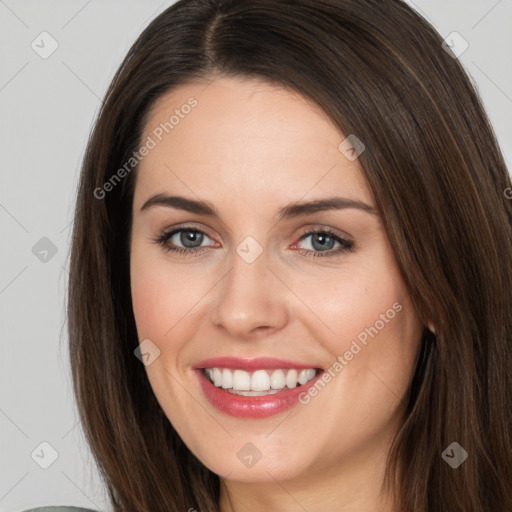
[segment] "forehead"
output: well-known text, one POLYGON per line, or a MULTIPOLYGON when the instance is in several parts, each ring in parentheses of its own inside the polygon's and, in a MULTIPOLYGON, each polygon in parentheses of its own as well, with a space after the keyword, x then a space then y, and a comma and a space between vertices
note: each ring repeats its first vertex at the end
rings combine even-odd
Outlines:
POLYGON ((337 148, 345 137, 317 105, 295 92, 260 80, 222 77, 207 83, 191 83, 179 86, 157 100, 147 116, 141 143, 151 140, 152 148, 138 165, 135 201, 141 203, 148 194, 171 188, 195 193, 204 197, 210 194, 232 192, 240 196, 249 195, 254 198, 264 198, 298 199, 311 192, 315 197, 340 192, 371 202, 372 198, 358 161, 351 161, 337 148))

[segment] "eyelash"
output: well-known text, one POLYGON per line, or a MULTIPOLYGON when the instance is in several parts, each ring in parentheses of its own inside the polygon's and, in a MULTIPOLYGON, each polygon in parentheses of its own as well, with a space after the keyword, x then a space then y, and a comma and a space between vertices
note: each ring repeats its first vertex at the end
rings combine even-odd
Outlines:
MULTIPOLYGON (((343 238, 326 228, 316 228, 306 232, 299 238, 298 242, 300 242, 309 236, 318 233, 326 235, 333 239, 341 245, 337 250, 317 251, 305 249, 298 250, 298 252, 308 257, 332 257, 341 256, 343 252, 354 252, 354 243, 347 239, 343 238)), ((183 231, 192 232, 202 234, 210 238, 204 231, 190 226, 183 226, 168 232, 163 232, 152 241, 158 244, 167 252, 171 251, 177 254, 191 256, 197 256, 203 253, 206 248, 188 248, 172 246, 168 244, 169 239, 174 235, 183 231)))

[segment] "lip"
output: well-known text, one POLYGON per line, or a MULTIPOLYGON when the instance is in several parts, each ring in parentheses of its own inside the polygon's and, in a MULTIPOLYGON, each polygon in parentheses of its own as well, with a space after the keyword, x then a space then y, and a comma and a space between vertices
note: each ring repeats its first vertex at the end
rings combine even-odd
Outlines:
POLYGON ((260 369, 301 369, 318 368, 317 366, 307 365, 296 362, 273 358, 263 357, 250 359, 231 357, 218 357, 204 360, 194 365, 194 369, 215 368, 239 369, 247 371, 254 371, 260 369))
POLYGON ((279 392, 271 395, 250 397, 234 394, 213 385, 203 373, 203 368, 220 367, 224 368, 252 370, 257 369, 266 369, 287 368, 306 369, 312 367, 301 365, 282 365, 283 361, 263 358, 255 360, 246 360, 246 366, 240 366, 240 360, 235 358, 220 358, 203 361, 200 365, 208 363, 204 366, 197 366, 194 371, 204 394, 211 404, 220 411, 233 417, 259 419, 279 414, 300 403, 299 396, 306 392, 323 376, 323 369, 312 379, 305 384, 289 390, 279 392), (261 366, 262 360, 266 360, 267 364, 261 366), (277 366, 267 366, 271 362, 277 366), (236 359, 237 362, 235 366, 232 361, 236 359), (210 367, 211 362, 215 363, 210 367), (277 365, 278 361, 281 365, 277 365))

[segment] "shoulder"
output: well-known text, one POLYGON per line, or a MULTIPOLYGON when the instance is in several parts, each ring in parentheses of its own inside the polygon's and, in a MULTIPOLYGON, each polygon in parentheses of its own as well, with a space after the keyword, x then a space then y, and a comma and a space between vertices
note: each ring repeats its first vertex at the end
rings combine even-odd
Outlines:
POLYGON ((69 506, 47 506, 43 507, 32 508, 21 512, 98 512, 94 510, 79 507, 69 506))

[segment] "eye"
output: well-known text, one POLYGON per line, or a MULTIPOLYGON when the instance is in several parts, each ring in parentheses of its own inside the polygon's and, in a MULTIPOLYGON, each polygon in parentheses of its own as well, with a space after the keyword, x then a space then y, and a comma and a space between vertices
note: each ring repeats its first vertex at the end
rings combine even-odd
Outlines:
POLYGON ((342 253, 354 250, 354 243, 351 241, 342 237, 327 229, 323 228, 319 228, 309 231, 301 237, 298 243, 311 237, 311 240, 308 244, 312 249, 302 249, 300 252, 304 254, 308 257, 329 257, 338 256, 342 253), (338 248, 333 250, 333 247, 338 243, 338 248))
MULTIPOLYGON (((193 227, 182 226, 168 232, 164 232, 152 241, 161 245, 166 252, 172 252, 191 256, 201 254, 206 251, 208 246, 201 246, 206 238, 211 240, 205 232, 193 227)), ((342 253, 354 250, 354 243, 325 228, 318 228, 309 231, 302 235, 296 245, 311 237, 310 248, 302 249, 298 251, 308 257, 333 257, 338 256, 342 253), (337 243, 338 247, 334 249, 337 243)))
POLYGON ((168 232, 164 232, 153 241, 162 246, 167 252, 172 251, 181 254, 198 254, 204 252, 204 249, 199 250, 204 239, 209 237, 202 231, 198 229, 190 227, 181 227, 168 232), (177 245, 182 243, 182 246, 177 245))

